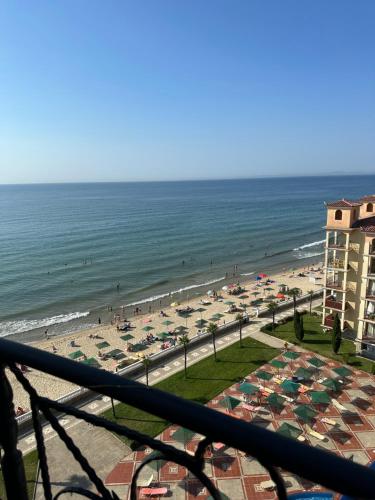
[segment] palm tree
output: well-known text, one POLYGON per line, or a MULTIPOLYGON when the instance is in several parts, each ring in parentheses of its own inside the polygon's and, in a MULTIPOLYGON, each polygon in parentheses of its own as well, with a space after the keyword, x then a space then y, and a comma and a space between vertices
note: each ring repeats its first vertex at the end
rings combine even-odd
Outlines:
POLYGON ((267 305, 267 309, 271 312, 272 316, 272 329, 274 332, 275 326, 275 314, 278 308, 278 304, 275 302, 273 301, 268 304, 267 305))
POLYGON ((216 352, 216 342, 215 344, 216 338, 216 333, 218 328, 216 324, 211 322, 208 326, 207 329, 208 332, 211 333, 214 352, 214 357, 215 361, 217 361, 216 352))
POLYGON ((184 350, 184 374, 185 380, 187 377, 187 347, 190 340, 186 334, 183 334, 179 339, 179 344, 183 346, 184 350))
POLYGON ((307 294, 308 293, 310 297, 310 316, 312 313, 312 305, 314 290, 308 290, 307 294))
POLYGON ((145 369, 146 379, 146 384, 148 387, 149 383, 149 368, 151 364, 151 361, 148 356, 146 356, 142 359, 142 363, 145 369))
POLYGON ((302 292, 303 291, 299 288, 295 287, 290 289, 286 292, 287 295, 293 298, 293 302, 294 312, 295 314, 296 308, 296 298, 300 296, 302 292))
POLYGON ((242 314, 240 313, 238 313, 235 318, 238 321, 239 325, 240 342, 240 346, 241 348, 243 347, 242 342, 242 327, 243 321, 244 319, 242 314))

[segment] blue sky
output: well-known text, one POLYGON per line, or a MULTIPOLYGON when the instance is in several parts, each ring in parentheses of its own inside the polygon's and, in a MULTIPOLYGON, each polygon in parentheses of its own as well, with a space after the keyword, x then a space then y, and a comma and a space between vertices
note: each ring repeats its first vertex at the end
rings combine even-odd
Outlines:
POLYGON ((264 175, 304 175, 344 173, 373 173, 375 165, 375 2, 371 0, 262 0, 258 1, 180 0, 78 0, 50 1, 6 0, 0 3, 0 183, 151 180, 245 177, 264 175))

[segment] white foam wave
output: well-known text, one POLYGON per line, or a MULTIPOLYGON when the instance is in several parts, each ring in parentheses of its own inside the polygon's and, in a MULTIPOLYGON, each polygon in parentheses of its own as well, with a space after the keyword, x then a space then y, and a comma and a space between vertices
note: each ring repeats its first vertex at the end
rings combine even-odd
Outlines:
POLYGON ((88 316, 90 312, 86 311, 87 312, 75 312, 67 314, 63 314, 47 318, 39 319, 29 319, 22 320, 8 321, 0 323, 0 337, 20 333, 39 328, 46 327, 61 323, 65 323, 79 318, 88 316))
POLYGON ((255 272, 251 272, 247 273, 241 273, 241 276, 249 276, 255 274, 255 272))
POLYGON ((156 301, 154 300, 159 300, 166 297, 181 293, 188 290, 198 288, 205 286, 208 286, 221 281, 225 279, 225 277, 221 277, 201 284, 191 285, 166 293, 153 296, 134 302, 133 303, 125 304, 125 307, 135 306, 146 303, 156 301))
POLYGON ((318 241, 317 241, 303 245, 299 247, 293 249, 293 251, 296 251, 303 250, 303 249, 315 246, 321 245, 326 241, 324 240, 320 240, 318 241))
POLYGON ((325 253, 323 252, 301 252, 295 257, 299 260, 313 257, 317 256, 322 255, 325 253))

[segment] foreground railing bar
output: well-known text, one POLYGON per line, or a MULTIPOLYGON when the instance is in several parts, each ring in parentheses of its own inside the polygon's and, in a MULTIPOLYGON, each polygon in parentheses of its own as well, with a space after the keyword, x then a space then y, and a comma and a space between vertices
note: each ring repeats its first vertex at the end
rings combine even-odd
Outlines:
POLYGON ((282 468, 338 492, 362 498, 373 498, 375 486, 375 472, 358 464, 342 459, 331 453, 302 444, 256 426, 215 411, 201 405, 144 385, 137 382, 121 378, 112 373, 97 369, 24 345, 0 338, 0 357, 4 363, 9 362, 20 363, 111 397, 179 425, 186 427, 215 441, 224 442, 230 446, 241 450, 261 460, 282 468))

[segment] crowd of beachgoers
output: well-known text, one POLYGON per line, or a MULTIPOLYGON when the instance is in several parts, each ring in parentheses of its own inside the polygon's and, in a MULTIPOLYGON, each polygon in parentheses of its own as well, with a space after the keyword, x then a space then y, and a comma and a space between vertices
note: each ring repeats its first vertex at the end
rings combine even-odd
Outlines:
MULTIPOLYGON (((137 308, 132 317, 124 317, 123 310, 115 311, 111 324, 99 324, 92 328, 61 336, 49 336, 47 329, 44 341, 33 342, 33 346, 80 362, 115 372, 128 365, 148 355, 176 346, 181 335, 196 336, 203 332, 211 322, 215 322, 219 327, 235 319, 238 313, 250 318, 255 318, 263 307, 271 301, 281 303, 288 299, 288 289, 299 288, 302 294, 322 287, 323 281, 322 263, 314 266, 284 271, 270 276, 264 273, 252 276, 250 280, 244 283, 235 283, 227 285, 218 290, 207 290, 206 294, 181 303, 175 300, 169 307, 150 312, 137 308)), ((22 367, 30 381, 39 393, 51 398, 56 399, 76 389, 75 385, 56 379, 51 383, 52 376, 22 367)), ((29 405, 27 396, 14 380, 15 403, 19 415, 28 410, 29 405)))

